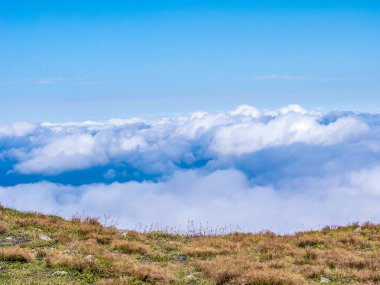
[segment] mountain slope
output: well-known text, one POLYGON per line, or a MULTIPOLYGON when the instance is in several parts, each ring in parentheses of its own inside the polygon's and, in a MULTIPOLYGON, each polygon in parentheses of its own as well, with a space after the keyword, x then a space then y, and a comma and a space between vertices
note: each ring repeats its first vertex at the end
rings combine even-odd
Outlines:
POLYGON ((380 226, 369 224, 340 227, 327 227, 320 231, 304 232, 286 236, 280 236, 269 232, 254 234, 236 233, 224 235, 194 236, 175 235, 162 232, 140 233, 133 231, 124 232, 111 227, 104 227, 94 218, 65 220, 59 217, 32 213, 19 212, 11 209, 0 208, 0 284, 279 284, 316 284, 320 283, 339 284, 380 284, 380 226))

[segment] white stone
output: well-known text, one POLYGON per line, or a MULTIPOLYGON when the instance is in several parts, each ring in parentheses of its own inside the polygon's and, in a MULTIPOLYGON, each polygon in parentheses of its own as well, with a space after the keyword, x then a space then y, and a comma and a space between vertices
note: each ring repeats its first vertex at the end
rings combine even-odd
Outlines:
POLYGON ((329 279, 325 277, 320 277, 320 283, 327 283, 331 282, 330 279, 329 279))
POLYGON ((48 236, 43 234, 39 234, 39 238, 42 240, 47 241, 51 241, 52 239, 48 236))
POLYGON ((57 270, 59 271, 55 271, 53 274, 53 276, 64 276, 68 274, 68 272, 61 270, 57 270))

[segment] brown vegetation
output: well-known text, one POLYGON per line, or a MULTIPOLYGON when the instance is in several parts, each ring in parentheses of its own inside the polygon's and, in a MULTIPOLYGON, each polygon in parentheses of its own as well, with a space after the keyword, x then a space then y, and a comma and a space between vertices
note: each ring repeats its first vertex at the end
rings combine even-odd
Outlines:
POLYGON ((3 234, 7 232, 9 228, 9 227, 5 222, 1 221, 0 222, 0 234, 3 234))
POLYGON ((150 247, 146 245, 139 242, 134 241, 122 240, 118 240, 113 242, 113 249, 122 252, 122 253, 131 254, 135 253, 145 255, 150 255, 151 253, 150 247))
POLYGON ((144 234, 134 231, 122 232, 112 227, 103 227, 96 218, 82 219, 76 217, 68 221, 58 217, 31 213, 22 213, 12 210, 0 208, 0 241, 3 246, 0 250, 0 266, 5 268, 0 276, 0 283, 9 284, 16 284, 32 282, 40 284, 148 284, 254 284, 288 285, 316 284, 326 279, 332 284, 380 284, 380 226, 366 223, 360 226, 356 224, 346 227, 326 227, 321 231, 303 232, 292 235, 279 235, 269 232, 253 234, 241 233, 213 236, 194 236, 176 235, 160 232, 153 232, 144 234), (66 271, 65 275, 54 275, 54 271, 66 271), (40 235, 50 236, 51 240, 41 240, 40 235), (39 275, 26 272, 28 267, 33 272, 44 272, 39 275), (39 279, 30 281, 30 274, 39 279))
POLYGON ((0 251, 0 260, 12 262, 27 262, 32 261, 33 257, 28 250, 18 247, 9 247, 5 248, 1 248, 0 251))

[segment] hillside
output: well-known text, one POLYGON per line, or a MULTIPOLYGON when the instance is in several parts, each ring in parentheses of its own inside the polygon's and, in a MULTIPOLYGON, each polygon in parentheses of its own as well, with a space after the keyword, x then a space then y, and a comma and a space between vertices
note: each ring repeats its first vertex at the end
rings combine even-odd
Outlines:
POLYGON ((1 207, 0 236, 0 284, 279 284, 316 284, 320 283, 339 284, 380 284, 380 225, 365 224, 331 228, 327 227, 321 231, 305 232, 287 236, 280 236, 269 232, 254 234, 235 233, 219 236, 197 236, 193 237, 156 232, 143 234, 133 231, 123 232, 111 227, 104 227, 95 219, 90 218, 86 219, 75 218, 67 220, 54 216, 48 216, 36 213, 25 213, 1 207))

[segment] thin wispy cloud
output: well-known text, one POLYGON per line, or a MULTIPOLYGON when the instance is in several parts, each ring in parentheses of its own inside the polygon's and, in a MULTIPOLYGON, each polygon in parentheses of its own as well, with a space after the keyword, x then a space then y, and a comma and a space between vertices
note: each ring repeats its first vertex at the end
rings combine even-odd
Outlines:
POLYGON ((251 77, 252 80, 259 81, 345 81, 358 80, 362 80, 373 79, 370 77, 359 77, 361 76, 355 77, 332 77, 310 76, 294 75, 284 74, 270 74, 268 75, 258 75, 251 77))
POLYGON ((62 83, 70 83, 88 85, 93 85, 98 84, 101 82, 97 80, 95 80, 82 78, 78 78, 58 77, 45 77, 47 78, 43 78, 34 82, 36 84, 49 84, 47 85, 62 83))
POLYGON ((34 82, 36 84, 54 84, 65 81, 67 81, 70 79, 63 77, 44 77, 46 78, 42 78, 34 82))
POLYGON ((21 85, 28 84, 39 85, 43 85, 68 84, 76 84, 89 85, 93 85, 101 83, 100 81, 89 78, 74 78, 59 76, 55 76, 53 77, 44 77, 37 79, 30 78, 18 79, 13 79, 0 81, 0 85, 21 85))

